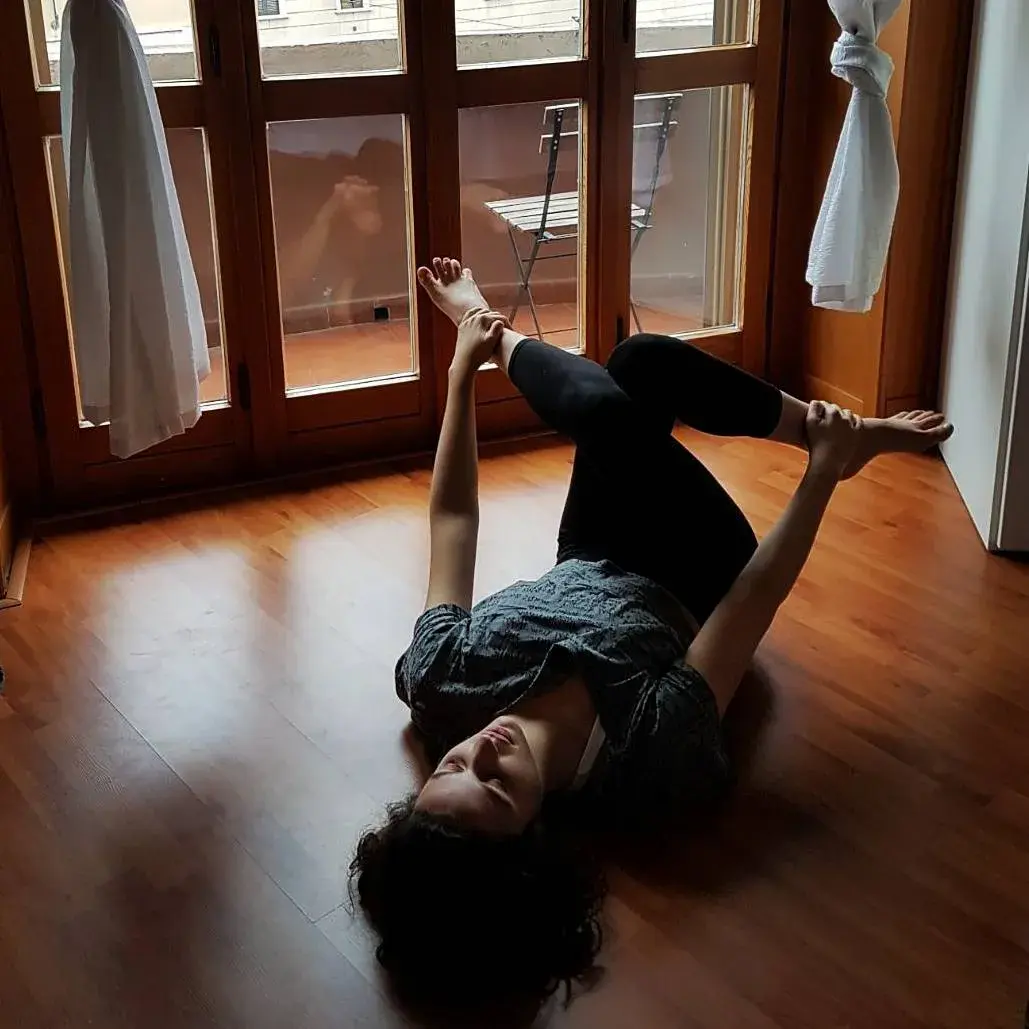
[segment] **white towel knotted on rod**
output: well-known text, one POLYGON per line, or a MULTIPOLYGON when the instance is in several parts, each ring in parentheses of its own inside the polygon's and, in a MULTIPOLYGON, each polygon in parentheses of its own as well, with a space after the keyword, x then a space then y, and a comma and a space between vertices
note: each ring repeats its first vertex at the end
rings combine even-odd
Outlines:
POLYGON ((125 458, 192 427, 200 416, 199 382, 211 372, 200 295, 171 169, 165 133, 143 50, 122 0, 69 0, 64 10, 61 46, 62 139, 68 190, 68 272, 74 348, 83 415, 96 425, 110 420, 110 447, 114 455, 125 458))
POLYGON ((867 312, 882 281, 899 194, 899 171, 886 95, 895 64, 876 44, 882 28, 896 12, 902 0, 829 0, 829 5, 844 31, 831 52, 832 73, 852 85, 852 93, 811 243, 806 276, 815 306, 838 310, 867 312))

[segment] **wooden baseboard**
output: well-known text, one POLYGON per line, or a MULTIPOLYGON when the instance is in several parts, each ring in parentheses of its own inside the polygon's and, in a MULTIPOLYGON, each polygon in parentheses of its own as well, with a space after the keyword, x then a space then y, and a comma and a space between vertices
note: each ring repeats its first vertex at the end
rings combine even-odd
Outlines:
POLYGON ((32 537, 31 533, 20 538, 13 549, 13 555, 10 566, 10 572, 6 585, 6 589, 0 600, 0 611, 21 605, 23 599, 27 575, 32 542, 32 537))
MULTIPOLYGON (((376 457, 365 460, 336 462, 261 479, 243 480, 216 487, 203 487, 70 512, 39 519, 34 524, 32 537, 45 537, 85 531, 193 510, 209 508, 244 500, 297 490, 305 491, 361 477, 405 471, 431 469, 434 452, 428 449, 399 454, 388 458, 376 457)), ((499 434, 492 439, 485 438, 487 427, 480 434, 480 456, 509 452, 513 448, 532 448, 563 445, 561 440, 536 421, 532 428, 520 432, 499 434)))

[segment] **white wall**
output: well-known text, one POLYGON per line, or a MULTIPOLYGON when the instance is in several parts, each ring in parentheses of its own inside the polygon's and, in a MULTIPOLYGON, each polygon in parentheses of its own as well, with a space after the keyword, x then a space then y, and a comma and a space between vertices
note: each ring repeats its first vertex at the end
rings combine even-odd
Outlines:
POLYGON ((1007 465, 998 507, 997 549, 1029 552, 1029 274, 1025 271, 1029 265, 1029 192, 1027 192, 1023 238, 1022 260, 1023 264, 1021 324, 1017 330, 1017 340, 1011 397, 1010 425, 1007 438, 1002 440, 1006 454, 1002 453, 1001 462, 1007 465))
MULTIPOLYGON (((1009 438, 1015 459, 1029 477, 1029 393, 1023 391, 1016 408, 1012 398, 1016 374, 1025 380, 1025 366, 1017 368, 1018 342, 1022 336, 1025 290, 1025 252, 1029 231, 1029 115, 1025 112, 1029 91, 1029 4, 1024 0, 980 0, 973 37, 960 184, 955 223, 947 334, 945 341, 941 403, 956 427, 955 435, 943 448, 944 457, 983 541, 992 549, 1015 549, 1020 545, 1010 531, 1018 520, 1015 508, 1009 509, 1008 532, 1001 539, 1001 516, 1009 438)), ((1024 507, 1025 522, 1029 524, 1029 505, 1024 507)), ((1024 532, 1021 545, 1029 548, 1024 532)))

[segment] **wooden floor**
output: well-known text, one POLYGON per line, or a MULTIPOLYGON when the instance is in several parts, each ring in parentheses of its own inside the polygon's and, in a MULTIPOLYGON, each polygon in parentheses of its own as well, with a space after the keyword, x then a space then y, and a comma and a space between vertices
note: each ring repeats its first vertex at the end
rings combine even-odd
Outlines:
MULTIPOLYGON (((407 318, 389 321, 371 322, 289 335, 284 345, 286 385, 289 390, 304 389, 337 383, 369 379, 410 372, 412 368, 412 342, 407 318)), ((545 338, 556 346, 573 349, 580 345, 576 306, 572 302, 539 305, 540 324, 545 338)), ((641 305, 636 308, 642 329, 650 332, 670 334, 697 330, 703 326, 699 313, 667 311, 641 305)), ((201 400, 209 403, 226 399, 226 386, 221 348, 212 350, 212 373, 201 385, 201 400)), ((513 324, 518 331, 534 336, 535 328, 527 308, 523 307, 513 324)))
MULTIPOLYGON (((425 580, 427 471, 418 470, 43 541, 33 551, 25 606, 0 615, 0 654, 8 675, 0 710, 0 1024, 15 1027, 322 1029, 403 1025, 385 997, 364 928, 346 910, 344 870, 356 835, 386 801, 414 785, 416 763, 404 743, 405 712, 393 695, 392 668, 419 610, 425 580)), ((838 494, 813 559, 760 654, 771 707, 736 796, 719 825, 691 841, 611 844, 607 975, 596 991, 551 1015, 554 1026, 739 1029, 986 1029, 1021 1026, 1029 981, 1029 567, 984 554, 942 464, 929 458, 884 458, 838 494)), ((559 445, 484 461, 481 594, 548 568, 570 453, 559 445)), ((798 455, 770 444, 690 438, 764 532, 781 508, 801 469, 798 455)), ((761 708, 753 683, 743 713, 761 708)))

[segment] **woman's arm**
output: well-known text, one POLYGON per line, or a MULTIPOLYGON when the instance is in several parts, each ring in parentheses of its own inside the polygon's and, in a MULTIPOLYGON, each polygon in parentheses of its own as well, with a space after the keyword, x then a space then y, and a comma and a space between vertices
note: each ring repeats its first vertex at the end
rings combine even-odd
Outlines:
POLYGON ((283 270, 282 291, 287 301, 294 296, 296 291, 307 288, 323 257, 341 205, 340 185, 336 185, 332 194, 320 207, 299 238, 288 247, 280 266, 283 270))
POLYGON ((687 651, 686 662, 703 675, 714 694, 721 714, 725 711, 777 611, 793 587, 809 555, 830 499, 857 444, 859 421, 830 405, 813 404, 806 425, 811 452, 808 468, 782 516, 760 544, 741 574, 700 630, 687 651))
POLYGON ((426 609, 448 602, 469 609, 472 601, 478 529, 478 473, 474 386, 477 368, 488 359, 500 338, 503 323, 496 314, 489 312, 471 312, 459 326, 457 346, 449 374, 448 393, 433 470, 429 509, 430 535, 430 565, 426 609))

